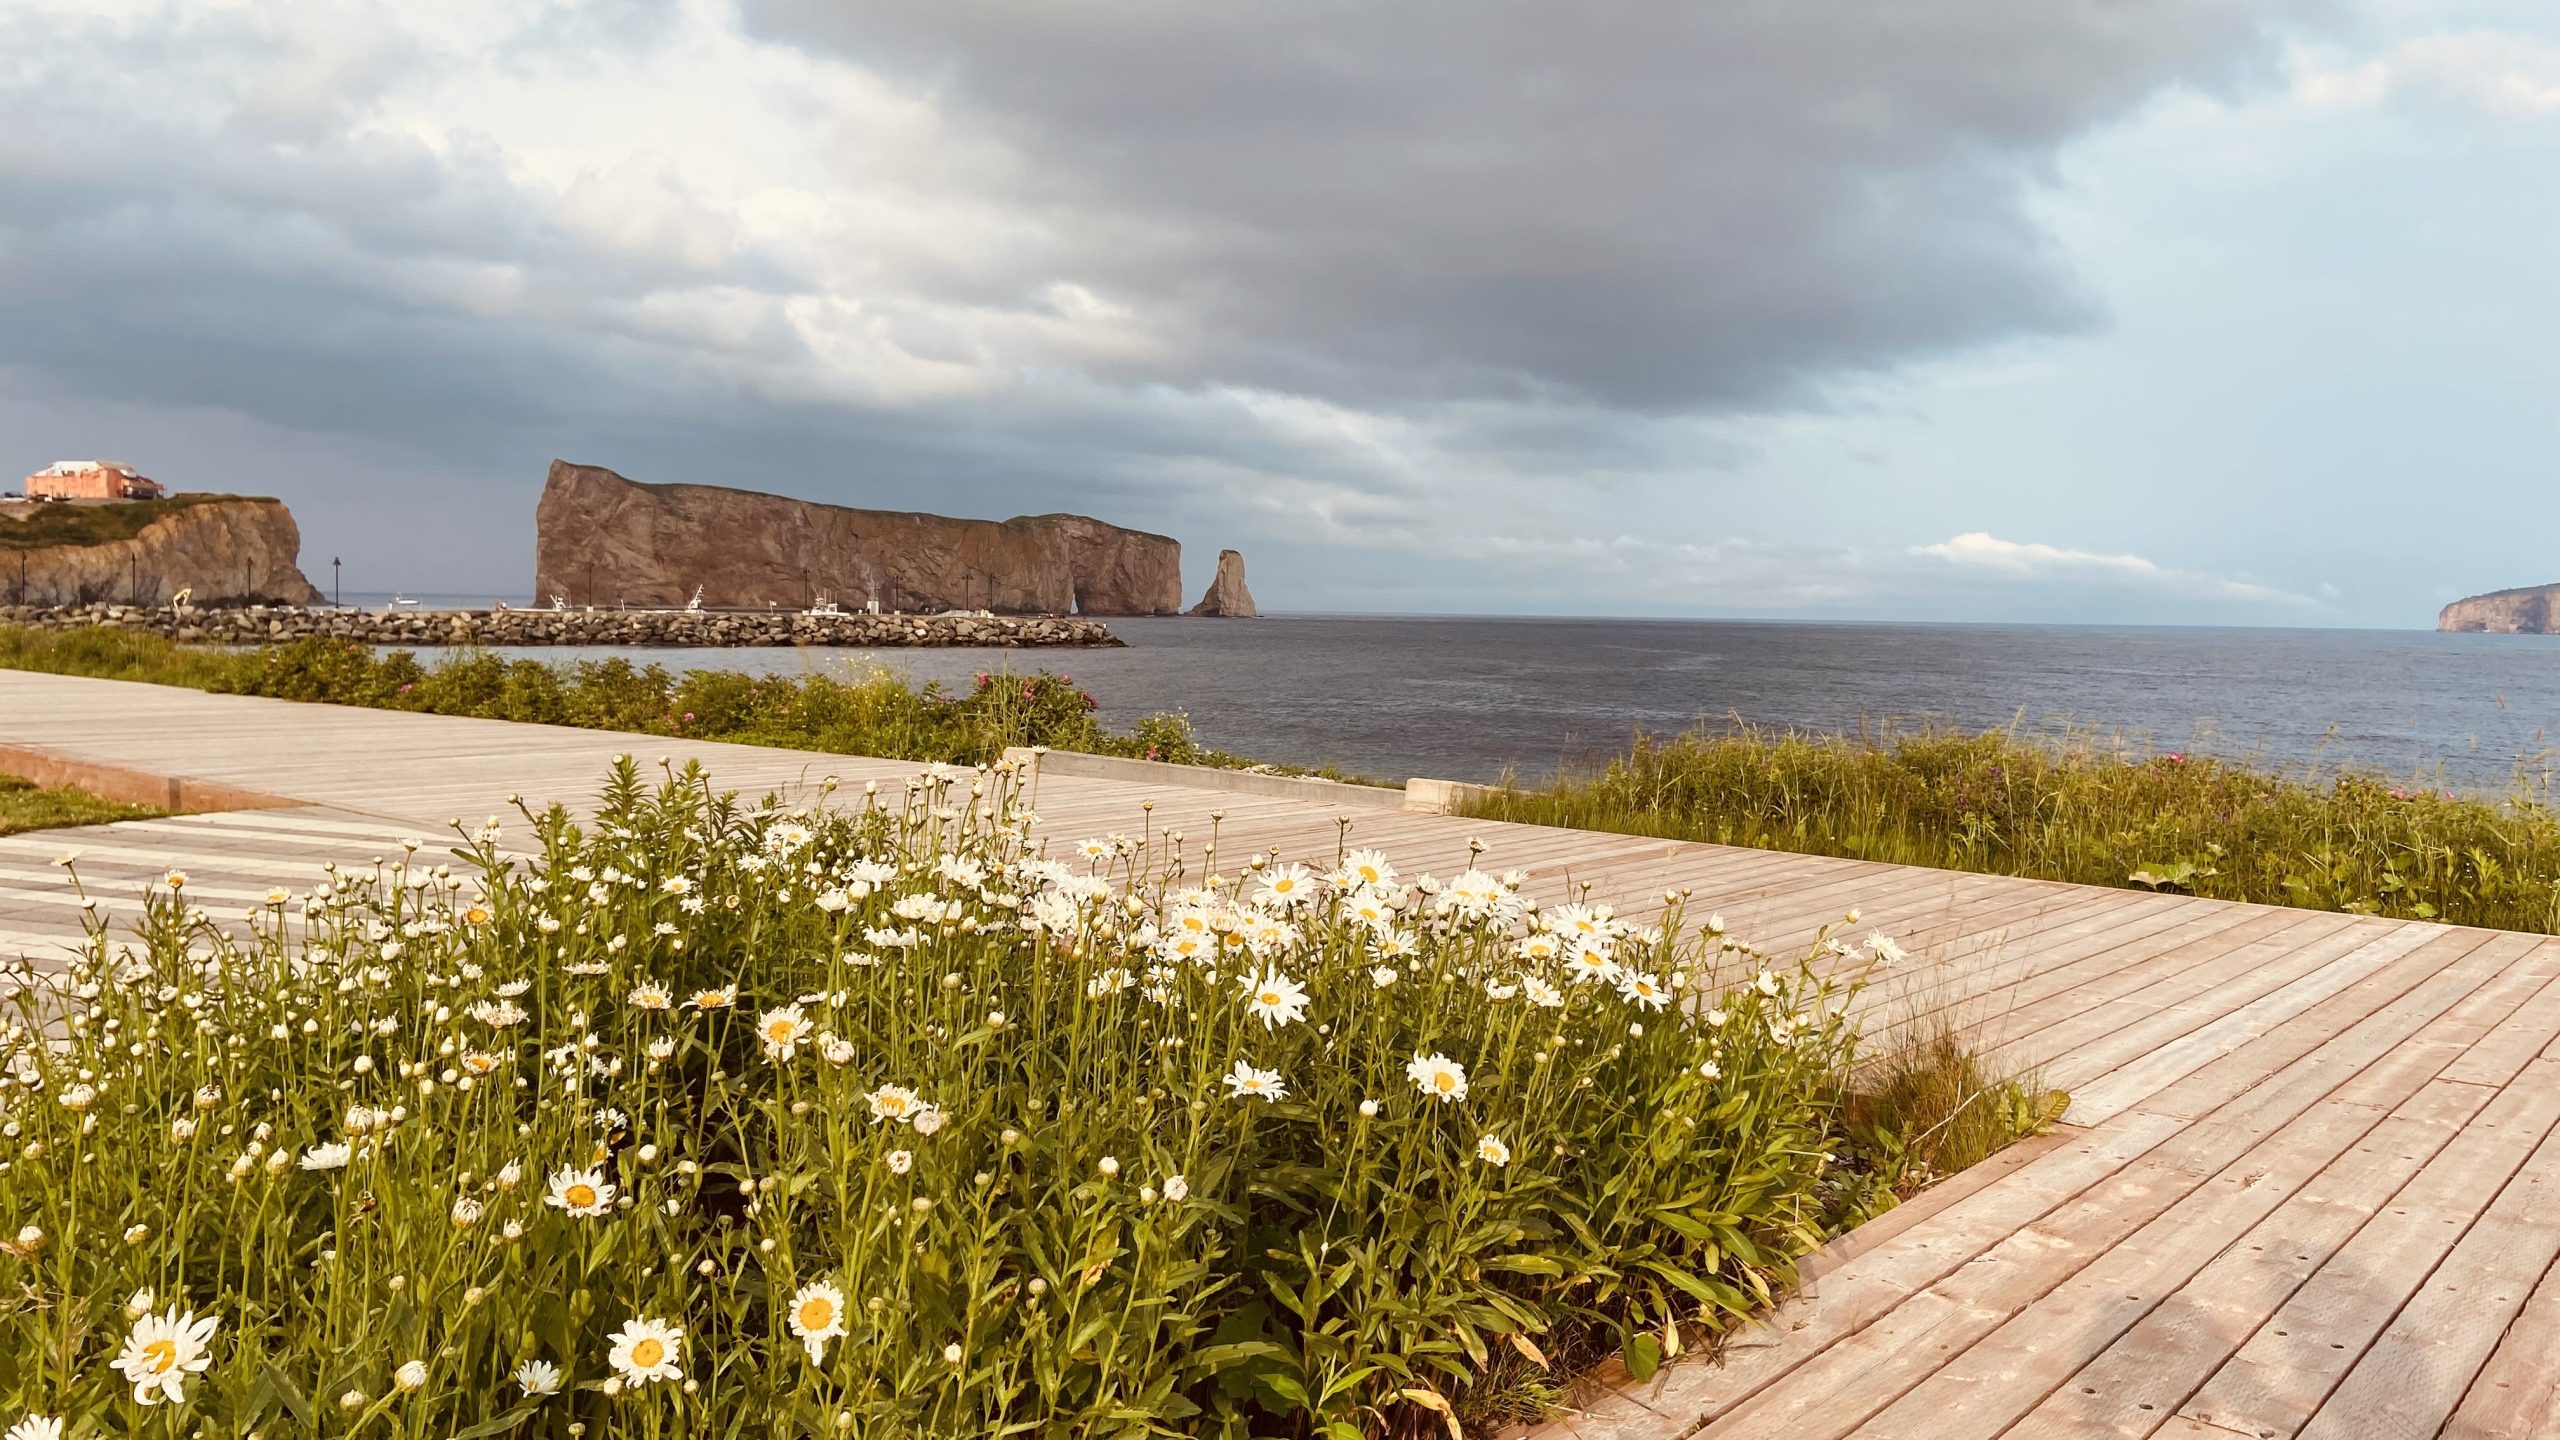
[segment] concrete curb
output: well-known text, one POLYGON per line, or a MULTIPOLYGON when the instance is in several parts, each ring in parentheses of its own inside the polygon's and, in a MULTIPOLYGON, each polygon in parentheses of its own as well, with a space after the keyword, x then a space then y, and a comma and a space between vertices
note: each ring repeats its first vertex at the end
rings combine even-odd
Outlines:
POLYGON ((0 743, 0 773, 21 777, 43 787, 72 786, 113 802, 156 807, 176 814, 295 807, 307 802, 190 777, 158 775, 130 768, 70 757, 38 747, 0 743))
POLYGON ((1412 778, 1401 788, 1344 783, 1331 780, 1058 751, 1037 752, 1020 746, 1006 749, 1004 759, 1049 774, 1291 798, 1314 803, 1430 814, 1451 814, 1468 801, 1492 791, 1492 787, 1453 781, 1412 778))

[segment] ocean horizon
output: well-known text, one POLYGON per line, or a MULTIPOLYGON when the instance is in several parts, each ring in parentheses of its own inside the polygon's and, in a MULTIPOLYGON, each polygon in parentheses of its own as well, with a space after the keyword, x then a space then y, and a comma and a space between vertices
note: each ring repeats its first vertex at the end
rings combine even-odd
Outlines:
MULTIPOLYGON (((2560 712, 2560 646, 2545 637, 2447 634, 2426 630, 1893 621, 1733 620, 1556 616, 1514 617, 1299 612, 1246 621, 1111 617, 1127 647, 1099 650, 529 647, 498 653, 557 662, 618 656, 638 664, 798 675, 884 667, 915 682, 966 688, 982 672, 1058 671, 1092 692, 1114 729, 1161 710, 1188 712, 1205 743, 1267 761, 1337 768, 1367 777, 1535 781, 1602 762, 1638 736, 1736 724, 1829 733, 1935 726, 2078 738, 2136 756, 2172 752, 2210 755, 2299 774, 2355 766, 2414 785, 2493 793, 2546 784, 2556 765, 2547 727, 2560 712)), ((422 605, 461 598, 419 594, 422 605)))

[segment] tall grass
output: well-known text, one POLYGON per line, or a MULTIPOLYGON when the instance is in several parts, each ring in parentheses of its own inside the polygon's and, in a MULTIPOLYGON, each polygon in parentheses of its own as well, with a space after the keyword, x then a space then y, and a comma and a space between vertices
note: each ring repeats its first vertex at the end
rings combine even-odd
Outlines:
POLYGON ((2404 785, 2355 768, 2292 776, 2171 752, 2132 759, 2087 743, 2034 741, 2008 732, 1887 732, 1869 738, 1742 729, 1640 739, 1601 771, 1532 790, 1508 784, 1470 808, 1483 817, 2357 913, 2560 934, 2560 816, 2524 781, 2506 798, 2481 798, 2404 785))

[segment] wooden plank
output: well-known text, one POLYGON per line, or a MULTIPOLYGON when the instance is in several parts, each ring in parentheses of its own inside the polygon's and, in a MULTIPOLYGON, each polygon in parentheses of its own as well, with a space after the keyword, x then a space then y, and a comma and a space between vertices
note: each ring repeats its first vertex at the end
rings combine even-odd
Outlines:
MULTIPOLYGON (((2447 1422, 2540 1279, 2560 1254, 2560 1225, 2551 1224, 2552 1202, 2560 1196, 2560 1130, 2546 1130, 2542 1143, 2363 1354, 2300 1433, 2301 1440, 2429 1440, 2447 1422)), ((2560 1066, 2537 1060, 2517 1088, 2501 1094, 2560 1092, 2560 1066)))
POLYGON ((2387 929, 2359 927, 2339 916, 2278 914, 2259 917, 2133 965, 2104 980, 2063 992, 2011 1017, 2001 1031, 2001 1052, 2032 1054, 2051 1066, 2054 1082, 2066 1086, 2112 1070, 2119 1063, 2173 1041, 2210 1018, 2354 952, 2361 944, 2388 933, 2387 929), (2196 1003, 2207 996, 2217 1004, 2196 1003))
MULTIPOLYGON (((2222 1104, 2235 1084, 2255 1084, 2265 1077, 2288 1073, 2302 1057, 2320 1058, 2349 1036, 2380 1033, 2404 1039, 2487 978, 2478 962, 2464 963, 2491 940, 2491 932, 2420 927, 2414 931, 2425 943, 2279 1025, 2270 1015, 2268 1028, 2140 1101, 2144 1111, 2196 1118, 2222 1104)), ((2371 1059, 2357 1046, 2338 1051, 2333 1063, 2359 1068, 2371 1059)), ((2493 957, 2502 965, 2507 955, 2493 957)))
POLYGON ((2442 1431, 2443 1440, 2546 1440, 2560 1433, 2560 1264, 2545 1270, 2527 1305, 2511 1324, 2442 1431))
MULTIPOLYGON (((2019 1424, 2056 1389, 2231 1247, 2262 1228, 2280 1207, 2318 1193, 2313 1187, 2339 1169, 2356 1172, 2349 1181, 2378 1206, 2410 1174, 2490 1097, 2481 1088, 2430 1081, 2390 1116, 2333 1095, 2281 1129, 2121 1243, 2111 1247, 1930 1374, 1864 1427, 1871 1433, 1989 1440, 2019 1424), (2378 1141, 2400 1168, 2370 1163, 2378 1141)), ((2026 1434, 2087 1433, 2029 1419, 2026 1434)))
POLYGON ((2484 978, 2458 961, 2431 975, 2424 1004, 2376 1011, 2383 1023, 2359 1025, 2295 1062, 2280 1081, 2246 1087, 2206 1123, 2188 1125, 2062 1205, 2036 1218, 1857 1335, 1855 1341, 1806 1360, 1701 1431, 1706 1437, 1782 1434, 1815 1437, 1845 1435, 2099 1254, 2124 1241, 2185 1195, 2330 1096, 2343 1076, 2358 1079, 2360 1090, 2324 1106, 2357 1134, 2380 1118, 2374 1106, 2396 1104, 2423 1084, 2442 1059, 2413 1063, 2398 1050, 2398 1040, 2457 1006, 2484 978))
POLYGON ((2296 1434, 2484 1209, 2560 1123, 2560 1068, 2537 1061, 2541 1074, 2497 1093, 2489 1105, 2231 1356, 2178 1412, 2185 1416, 2247 1433, 2296 1434))
MULTIPOLYGON (((2045 1362, 2032 1379, 2054 1382, 2056 1369, 2079 1359, 2088 1362, 2015 1422, 2011 1435, 2148 1435, 2434 1155, 2497 1091, 2486 1086, 2449 1079, 2441 1068, 2424 1088, 2245 1235, 2222 1249, 2184 1285, 2155 1263, 2189 1238, 2173 1232, 2127 1246, 2091 1267, 2116 1266, 2115 1283, 2095 1287, 2095 1313, 2057 1314, 2041 1304, 2014 1321, 2026 1346, 2045 1362), (2107 1345, 2093 1359, 2091 1341, 2107 1345)), ((2522 967, 2505 969, 2392 1054, 2393 1064, 2411 1075, 2466 1046, 2514 1051, 2505 1037, 2560 1034, 2560 1018, 2528 1005, 2543 982, 2522 967)), ((2395 1083, 2377 1066, 2332 1093, 2333 1101, 2368 1106, 2387 1097, 2395 1083)), ((1959 1377, 1997 1362, 2000 1350, 1964 1355, 1959 1377)), ((2243 1166, 2243 1184, 2256 1186, 2281 1177, 2243 1166)), ((2025 1385, 2024 1374, 2003 1376, 2011 1385, 2025 1385)), ((2013 1409, 2022 1397, 2014 1388, 2006 1398, 2013 1409)))

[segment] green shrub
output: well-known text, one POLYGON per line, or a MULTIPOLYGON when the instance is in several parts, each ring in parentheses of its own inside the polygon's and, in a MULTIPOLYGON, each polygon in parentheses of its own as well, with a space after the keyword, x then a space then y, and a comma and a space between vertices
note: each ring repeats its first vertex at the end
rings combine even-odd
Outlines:
MULTIPOLYGON (((1641 1377, 1697 1326, 1720 1327, 1767 1301, 1823 1232, 1830 1151, 1847 1144, 1836 1099, 1855 1062, 1843 988, 1709 932, 1644 929, 1576 904, 1541 911, 1494 875, 1397 878, 1382 856, 1353 851, 1327 876, 1288 865, 1208 877, 1181 848, 1103 837, 1057 859, 1033 853, 1002 772, 943 772, 838 813, 741 809, 685 774, 652 791, 625 764, 590 829, 536 816, 530 861, 502 858, 495 820, 454 849, 342 869, 308 897, 280 889, 243 930, 206 921, 173 874, 132 944, 103 936, 67 976, 22 975, 0 1060, 9 1163, 0 1164, 0 1415, 69 1415, 74 1430, 418 1436, 611 1435, 1360 1435, 1420 1433, 1515 1410, 1568 1361, 1615 1349, 1641 1377), (191 1334, 143 1348, 187 1321, 212 1327, 202 1367, 136 1405, 135 1382, 196 1354, 191 1334), (525 1365, 557 1366, 559 1394, 527 1394, 525 1365)), ((1015 695, 1007 724, 1062 723, 1054 697, 1015 695)))
POLYGON ((54 630, 0 625, 0 667, 169 684, 220 692, 947 763, 989 763, 1010 746, 1032 746, 1241 769, 1256 762, 1203 745, 1181 713, 1145 717, 1128 736, 1103 727, 1095 698, 1063 675, 986 673, 963 695, 936 684, 911 685, 885 668, 787 677, 705 669, 679 673, 614 657, 555 665, 470 650, 447 651, 429 666, 408 651, 381 652, 360 643, 318 637, 240 652, 187 646, 155 636, 106 627, 54 630))

